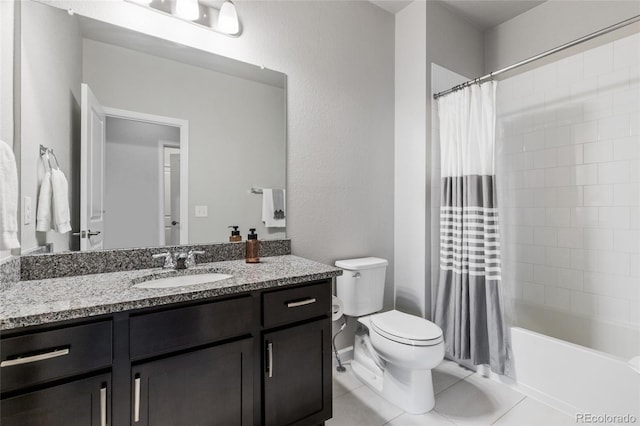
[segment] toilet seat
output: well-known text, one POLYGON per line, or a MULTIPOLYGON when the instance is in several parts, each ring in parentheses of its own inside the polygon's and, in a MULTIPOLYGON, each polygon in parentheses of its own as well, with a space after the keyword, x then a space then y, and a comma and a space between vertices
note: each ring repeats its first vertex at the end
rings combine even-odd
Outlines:
POLYGON ((398 343, 413 346, 431 346, 436 345, 442 342, 442 330, 435 324, 425 319, 394 310, 372 315, 370 319, 371 328, 377 333, 383 337, 398 343))

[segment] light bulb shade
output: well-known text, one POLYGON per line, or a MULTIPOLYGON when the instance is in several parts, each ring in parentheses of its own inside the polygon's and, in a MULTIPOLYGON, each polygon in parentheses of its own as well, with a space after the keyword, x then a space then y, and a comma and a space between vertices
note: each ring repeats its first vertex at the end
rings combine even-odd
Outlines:
POLYGON ((225 1, 222 5, 219 13, 218 20, 218 30, 227 34, 237 34, 239 31, 239 22, 237 12, 234 4, 230 1, 225 1))
POLYGON ((198 0, 177 0, 176 4, 175 15, 183 19, 190 20, 197 20, 200 15, 199 11, 198 0))
POLYGON ((153 0, 132 0, 133 2, 144 5, 148 5, 152 3, 153 0))

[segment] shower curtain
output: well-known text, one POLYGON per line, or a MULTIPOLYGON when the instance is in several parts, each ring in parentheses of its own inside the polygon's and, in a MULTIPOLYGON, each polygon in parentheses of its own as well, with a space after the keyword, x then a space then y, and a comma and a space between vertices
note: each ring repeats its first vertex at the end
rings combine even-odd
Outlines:
POLYGON ((508 368, 508 338, 502 301, 499 229, 495 179, 495 132, 496 110, 495 102, 497 82, 492 81, 482 84, 474 84, 438 99, 441 154, 440 261, 440 273, 433 319, 443 329, 446 353, 455 359, 469 360, 475 364, 489 364, 494 373, 505 374, 508 368))

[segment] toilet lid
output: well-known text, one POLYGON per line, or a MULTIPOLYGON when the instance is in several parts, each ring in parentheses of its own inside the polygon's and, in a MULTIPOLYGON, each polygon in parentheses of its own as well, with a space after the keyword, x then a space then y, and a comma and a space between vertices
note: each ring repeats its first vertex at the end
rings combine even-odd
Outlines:
POLYGON ((394 310, 371 316, 371 322, 372 328, 382 336, 400 343, 419 346, 422 345, 433 345, 439 343, 442 339, 442 330, 435 324, 425 319, 394 310))

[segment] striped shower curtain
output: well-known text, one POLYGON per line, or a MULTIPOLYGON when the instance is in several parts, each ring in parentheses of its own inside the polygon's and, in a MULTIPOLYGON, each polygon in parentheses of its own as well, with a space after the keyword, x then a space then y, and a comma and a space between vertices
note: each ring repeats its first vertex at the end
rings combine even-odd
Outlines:
POLYGON ((505 374, 508 366, 508 343, 502 303, 499 228, 495 178, 495 101, 497 82, 491 81, 483 84, 474 84, 438 99, 442 174, 440 220, 440 271, 434 316, 435 322, 443 329, 446 353, 455 359, 469 360, 475 364, 489 364, 494 373, 505 374))

